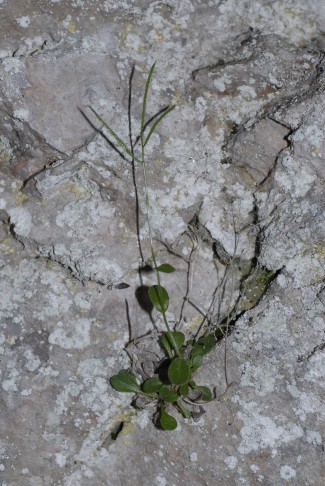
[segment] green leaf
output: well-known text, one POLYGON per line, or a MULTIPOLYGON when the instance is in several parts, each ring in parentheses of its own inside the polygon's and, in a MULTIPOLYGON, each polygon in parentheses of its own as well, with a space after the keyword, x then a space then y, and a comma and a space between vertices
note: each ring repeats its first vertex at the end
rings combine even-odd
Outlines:
POLYGON ((161 407, 160 423, 163 430, 173 430, 177 428, 177 420, 172 416, 166 413, 166 412, 164 407, 161 407))
POLYGON ((208 387, 204 386, 195 386, 195 389, 201 391, 202 395, 201 394, 201 399, 205 401, 210 401, 214 398, 213 397, 211 390, 208 387))
POLYGON ((166 263, 159 265, 157 268, 158 271, 161 272, 167 273, 171 273, 175 271, 175 268, 171 265, 167 263, 166 263))
POLYGON ((154 306, 159 312, 164 313, 167 311, 169 303, 169 297, 168 293, 166 289, 160 285, 155 285, 151 287, 150 287, 148 291, 148 294, 151 301, 154 306))
POLYGON ((191 371, 192 373, 196 371, 199 367, 200 368, 203 363, 203 359, 201 355, 199 354, 193 357, 191 361, 191 371))
POLYGON ((190 367, 188 361, 183 358, 177 357, 171 363, 168 368, 167 374, 169 379, 173 384, 177 385, 181 385, 186 384, 189 380, 191 375, 190 371, 190 367))
POLYGON ((179 397, 178 393, 175 391, 170 389, 166 386, 163 386, 159 391, 159 395, 161 399, 167 402, 172 403, 177 401, 179 397))
POLYGON ((159 391, 163 385, 163 383, 157 377, 153 377, 148 379, 143 383, 142 387, 143 391, 147 393, 154 393, 159 391))
MULTIPOLYGON (((168 333, 166 333, 161 337, 161 342, 165 348, 169 357, 173 357, 173 355, 174 349, 168 333)), ((176 331, 177 332, 172 332, 170 333, 174 339, 174 340, 179 350, 184 343, 185 341, 185 336, 182 332, 176 331)))
POLYGON ((192 349, 191 355, 193 357, 198 355, 203 356, 209 352, 213 349, 216 343, 216 339, 214 335, 209 335, 200 338, 196 341, 192 349))
POLYGON ((156 61, 151 67, 148 77, 146 82, 144 95, 142 107, 141 126, 141 134, 143 138, 143 133, 145 125, 146 106, 147 102, 148 93, 151 80, 152 77, 154 72, 156 61))
POLYGON ((212 335, 205 336, 199 339, 200 345, 202 342, 203 349, 204 347, 205 354, 211 351, 214 347, 216 343, 216 341, 215 336, 211 334, 212 335))
POLYGON ((173 111, 176 106, 177 105, 173 105, 169 107, 168 106, 164 112, 155 122, 151 128, 145 140, 144 145, 145 146, 149 141, 154 131, 158 125, 163 119, 166 116, 172 111, 173 111))
POLYGON ((178 331, 176 331, 171 333, 177 345, 178 349, 184 344, 185 340, 185 336, 182 332, 178 331))
POLYGON ((167 353, 169 358, 172 358, 173 356, 173 348, 170 343, 167 337, 168 333, 166 333, 162 336, 161 341, 161 343, 164 347, 167 353))
POLYGON ((135 375, 126 369, 121 369, 118 374, 111 377, 110 382, 112 387, 116 390, 120 392, 141 393, 141 389, 139 384, 137 383, 135 375))
POLYGON ((130 157, 138 162, 142 163, 142 161, 141 160, 136 158, 126 145, 120 138, 106 123, 102 118, 93 108, 89 106, 90 109, 98 120, 102 123, 109 132, 114 138, 119 145, 123 148, 130 157))
MULTIPOLYGON (((179 348, 184 344, 185 340, 185 336, 182 332, 178 331, 176 331, 170 333, 176 343, 177 347, 179 348)), ((168 344, 172 345, 171 339, 170 338, 169 333, 166 333, 162 336, 170 343, 168 344)))
POLYGON ((180 395, 183 397, 187 397, 189 393, 189 388, 188 384, 184 384, 180 386, 180 395))
POLYGON ((191 354, 192 358, 198 356, 204 357, 204 349, 197 343, 195 343, 192 349, 191 354))

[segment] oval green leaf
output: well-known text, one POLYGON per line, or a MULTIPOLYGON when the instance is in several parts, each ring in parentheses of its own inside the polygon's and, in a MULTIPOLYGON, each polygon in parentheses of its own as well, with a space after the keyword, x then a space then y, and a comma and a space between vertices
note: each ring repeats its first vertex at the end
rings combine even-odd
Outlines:
POLYGON ((191 353, 193 357, 198 355, 203 356, 209 352, 213 349, 216 343, 216 339, 214 335, 209 335, 199 338, 194 344, 191 353))
POLYGON ((172 390, 170 390, 167 386, 163 386, 159 391, 159 395, 161 399, 169 403, 172 403, 177 401, 179 397, 178 393, 176 391, 172 390))
POLYGON ((168 377, 172 384, 178 385, 182 385, 188 383, 191 375, 190 371, 190 367, 188 361, 183 358, 178 357, 173 360, 169 366, 167 371, 168 377))
POLYGON ((180 395, 183 397, 187 397, 189 393, 189 388, 188 384, 185 384, 180 386, 180 395))
POLYGON ((121 369, 118 374, 111 377, 110 381, 111 385, 116 391, 123 392, 136 393, 141 392, 140 385, 137 383, 135 375, 126 369, 121 369))
POLYGON ((163 287, 159 285, 155 285, 151 287, 150 286, 148 293, 150 299, 155 308, 160 312, 163 313, 167 311, 169 303, 169 296, 167 290, 163 287))
POLYGON ((163 385, 163 383, 157 377, 153 377, 148 379, 143 383, 142 388, 145 393, 155 393, 159 391, 163 385))
POLYGON ((160 272, 167 273, 171 273, 175 271, 175 267, 167 263, 165 263, 158 266, 157 269, 160 272))
POLYGON ((166 413, 165 409, 163 408, 161 409, 160 422, 161 426, 163 430, 175 430, 177 427, 177 420, 172 416, 166 413))
POLYGON ((200 343, 204 349, 204 352, 205 354, 211 351, 214 347, 216 343, 216 339, 214 335, 203 336, 199 341, 200 343))

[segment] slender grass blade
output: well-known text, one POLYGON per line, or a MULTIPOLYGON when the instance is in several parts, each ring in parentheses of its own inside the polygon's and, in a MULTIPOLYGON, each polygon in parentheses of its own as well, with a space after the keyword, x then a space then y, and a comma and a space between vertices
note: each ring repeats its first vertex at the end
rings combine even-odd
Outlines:
POLYGON ((145 140, 144 145, 145 147, 149 140, 150 140, 151 136, 158 125, 164 118, 166 116, 172 111, 173 111, 176 106, 177 105, 172 105, 171 107, 167 108, 165 112, 157 119, 151 128, 145 140))
POLYGON ((141 127, 141 133, 143 137, 143 133, 145 125, 146 106, 147 102, 147 98, 150 84, 154 71, 156 63, 156 61, 151 67, 146 83, 143 101, 142 108, 141 127))
POLYGON ((111 129, 97 112, 91 107, 89 107, 95 116, 105 127, 114 138, 116 141, 125 151, 131 158, 141 163, 142 163, 140 159, 137 159, 133 153, 129 149, 126 145, 115 132, 111 129))

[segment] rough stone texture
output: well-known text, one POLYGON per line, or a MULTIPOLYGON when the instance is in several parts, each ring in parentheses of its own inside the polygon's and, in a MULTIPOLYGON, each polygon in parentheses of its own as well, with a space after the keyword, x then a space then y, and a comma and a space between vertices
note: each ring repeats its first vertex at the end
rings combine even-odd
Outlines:
POLYGON ((0 1, 0 275, 0 348, 1 358, 0 475, 3 486, 174 485, 322 485, 324 476, 325 396, 324 278, 325 240, 324 166, 325 142, 324 52, 325 6, 321 0, 181 1, 158 2, 65 0, 0 1), (179 419, 178 430, 166 434, 151 424, 152 406, 137 411, 130 406, 131 397, 112 391, 108 377, 131 363, 124 348, 131 339, 139 363, 164 325, 140 298, 142 289, 154 282, 152 273, 138 273, 141 260, 139 240, 145 261, 150 262, 141 170, 111 148, 87 106, 91 105, 127 140, 129 135, 128 108, 129 81, 132 69, 132 121, 133 139, 138 133, 144 80, 154 60, 158 61, 147 110, 152 115, 172 101, 177 107, 148 143, 149 179, 157 259, 171 262, 178 270, 163 279, 172 297, 169 318, 189 334, 197 330, 205 313, 217 325, 231 309, 232 331, 226 342, 222 339, 200 371, 198 381, 216 387, 217 399, 206 406, 206 413, 196 421, 179 419), (110 436, 124 424, 115 441, 110 436), (140 201, 137 212, 135 181, 140 201))

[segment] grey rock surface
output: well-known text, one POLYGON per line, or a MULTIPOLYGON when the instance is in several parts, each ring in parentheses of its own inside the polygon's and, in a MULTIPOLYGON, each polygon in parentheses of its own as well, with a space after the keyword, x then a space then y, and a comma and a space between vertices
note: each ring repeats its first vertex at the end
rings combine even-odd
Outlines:
POLYGON ((322 0, 179 1, 37 0, 30 2, 0 0, 0 481, 3 486, 95 486, 140 484, 146 486, 218 485, 319 486, 324 484, 325 389, 325 234, 324 213, 325 140, 324 53, 325 8, 322 0), (163 278, 172 298, 168 314, 170 321, 189 335, 208 322, 218 326, 229 314, 232 329, 227 339, 221 339, 200 370, 198 381, 216 389, 216 399, 205 406, 205 413, 195 420, 180 420, 174 432, 161 432, 151 421, 154 409, 150 404, 139 410, 131 406, 131 396, 113 391, 108 379, 121 368, 130 367, 130 354, 136 369, 155 351, 155 339, 164 328, 159 316, 141 301, 141 290, 155 282, 153 273, 138 272, 143 262, 151 264, 141 169, 110 146, 108 133, 94 119, 88 106, 95 108, 122 138, 128 140, 130 128, 128 114, 130 88, 132 93, 131 120, 133 141, 139 131, 144 81, 153 62, 158 61, 147 106, 150 116, 172 102, 177 108, 166 118, 148 144, 150 194, 155 247, 159 262, 169 261, 178 271, 163 278))

